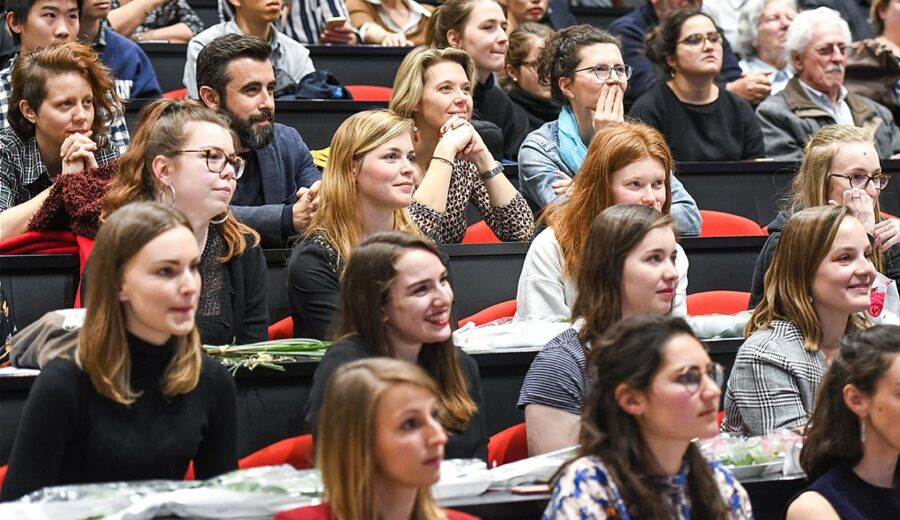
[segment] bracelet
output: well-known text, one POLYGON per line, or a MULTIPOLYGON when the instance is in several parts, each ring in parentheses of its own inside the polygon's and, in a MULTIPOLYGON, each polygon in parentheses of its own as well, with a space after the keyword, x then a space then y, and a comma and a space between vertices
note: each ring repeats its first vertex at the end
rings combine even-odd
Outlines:
POLYGON ((479 173, 479 177, 480 177, 482 181, 486 181, 499 174, 503 172, 504 170, 502 163, 498 161, 495 166, 491 169, 485 172, 479 173))
POLYGON ((446 164, 452 168, 454 167, 454 163, 451 161, 445 158, 441 157, 434 155, 436 156, 432 156, 432 161, 436 160, 440 162, 442 162, 446 164))

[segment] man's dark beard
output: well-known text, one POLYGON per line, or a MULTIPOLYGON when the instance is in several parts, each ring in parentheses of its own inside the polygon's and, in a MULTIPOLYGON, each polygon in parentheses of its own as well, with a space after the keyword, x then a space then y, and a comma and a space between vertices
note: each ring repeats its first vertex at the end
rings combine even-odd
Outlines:
POLYGON ((239 138, 243 147, 250 149, 258 149, 267 145, 272 141, 274 134, 274 124, 273 126, 274 115, 273 111, 267 110, 263 110, 258 114, 251 115, 246 121, 224 108, 221 110, 231 118, 231 126, 239 138), (260 121, 269 121, 271 124, 254 126, 255 123, 260 121))

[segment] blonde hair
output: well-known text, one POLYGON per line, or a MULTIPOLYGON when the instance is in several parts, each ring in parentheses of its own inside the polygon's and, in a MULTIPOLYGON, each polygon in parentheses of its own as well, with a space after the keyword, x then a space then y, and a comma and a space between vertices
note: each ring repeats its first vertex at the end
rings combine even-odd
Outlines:
MULTIPOLYGON (((319 196, 319 207, 307 231, 307 236, 319 231, 336 249, 341 263, 346 262, 352 250, 362 237, 362 217, 359 210, 359 189, 354 172, 359 165, 363 155, 400 135, 412 134, 413 121, 386 110, 370 110, 355 114, 343 122, 335 133, 331 142, 329 159, 324 171, 319 196)), ((419 230, 413 222, 407 208, 394 210, 394 229, 419 235, 419 230)))
MULTIPOLYGON (((191 230, 189 222, 178 211, 153 202, 136 202, 123 207, 109 216, 100 228, 91 255, 90 270, 95 273, 87 287, 87 310, 84 325, 79 335, 75 358, 78 365, 90 378, 94 387, 99 394, 117 403, 130 405, 141 395, 130 386, 131 362, 127 342, 123 306, 118 297, 126 264, 151 241, 165 232, 180 226, 191 230)), ((192 391, 198 383, 201 367, 200 340, 195 326, 187 335, 176 337, 175 353, 159 382, 163 394, 169 398, 192 391)))
MULTIPOLYGON (((375 457, 376 417, 379 401, 388 389, 395 385, 406 384, 417 386, 438 397, 438 390, 434 382, 421 368, 406 362, 388 358, 369 358, 344 365, 336 370, 326 385, 317 440, 317 464, 325 487, 324 500, 328 502, 334 518, 345 520, 377 520, 375 489, 373 484, 377 471, 375 457)), ((442 520, 446 516, 436 505, 428 488, 423 488, 418 491, 411 519, 442 520)))
POLYGON ((477 81, 477 72, 473 59, 464 51, 452 48, 439 49, 424 47, 417 47, 407 54, 400 66, 395 78, 389 109, 401 117, 408 118, 413 118, 423 97, 426 71, 434 65, 445 62, 451 62, 458 63, 463 69, 469 81, 469 94, 472 95, 477 81))
MULTIPOLYGON (((812 286, 819 266, 830 250, 841 223, 852 213, 844 206, 820 206, 805 209, 793 215, 784 227, 771 264, 765 276, 762 300, 754 311, 744 331, 745 338, 756 331, 769 328, 774 319, 791 322, 800 329, 804 339, 804 350, 811 352, 817 352, 822 342, 822 328, 813 306, 811 295, 812 286)), ((848 319, 847 330, 860 329, 867 327, 865 319, 854 313, 848 319)))

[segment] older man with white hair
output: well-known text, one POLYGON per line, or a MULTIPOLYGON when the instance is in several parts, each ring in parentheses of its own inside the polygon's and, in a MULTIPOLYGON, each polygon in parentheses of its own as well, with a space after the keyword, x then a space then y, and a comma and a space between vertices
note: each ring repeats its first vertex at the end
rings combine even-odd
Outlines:
POLYGON ((875 136, 875 145, 880 157, 885 160, 900 151, 900 130, 895 125, 890 110, 867 98, 850 93, 844 86, 847 47, 852 42, 848 25, 836 11, 823 7, 798 14, 788 30, 785 44, 789 65, 796 73, 781 93, 770 97, 759 106, 757 114, 762 127, 767 155, 777 160, 801 160, 803 148, 810 137, 821 127, 832 124, 852 125, 869 129, 875 136))

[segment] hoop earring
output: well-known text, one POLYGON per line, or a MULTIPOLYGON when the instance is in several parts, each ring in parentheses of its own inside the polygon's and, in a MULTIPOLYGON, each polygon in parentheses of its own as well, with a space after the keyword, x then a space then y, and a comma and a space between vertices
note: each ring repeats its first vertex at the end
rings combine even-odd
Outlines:
POLYGON ((163 184, 159 194, 159 202, 165 204, 164 198, 165 192, 167 187, 171 192, 171 207, 174 208, 176 207, 176 194, 174 186, 169 182, 163 184))
POLYGON ((213 224, 217 225, 225 223, 228 219, 229 218, 229 214, 227 211, 221 218, 217 220, 212 219, 209 221, 212 225, 213 224))

